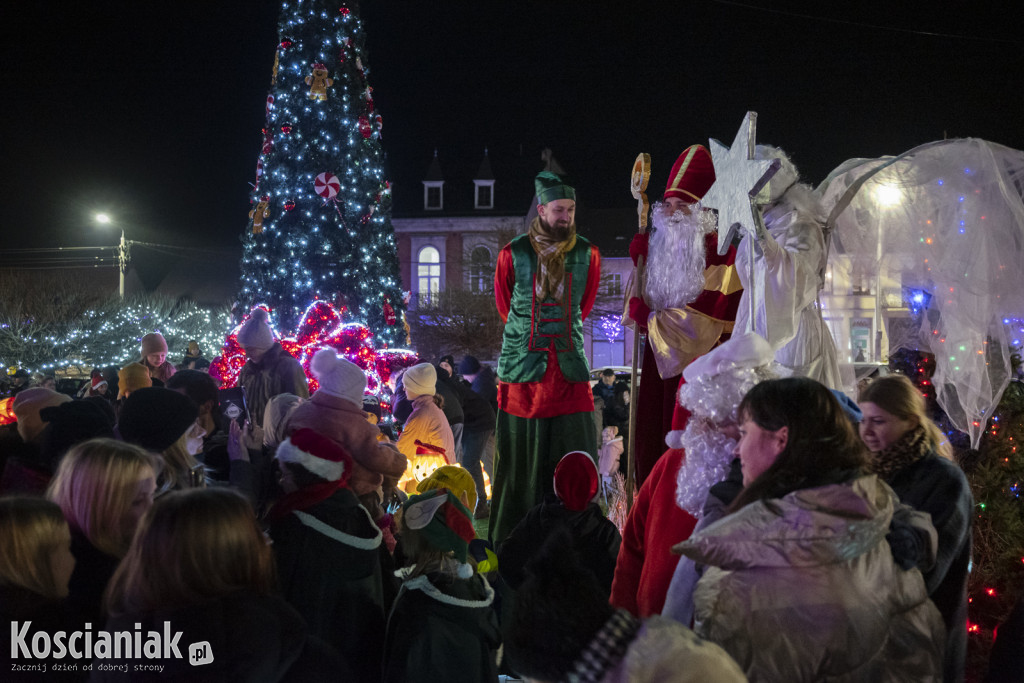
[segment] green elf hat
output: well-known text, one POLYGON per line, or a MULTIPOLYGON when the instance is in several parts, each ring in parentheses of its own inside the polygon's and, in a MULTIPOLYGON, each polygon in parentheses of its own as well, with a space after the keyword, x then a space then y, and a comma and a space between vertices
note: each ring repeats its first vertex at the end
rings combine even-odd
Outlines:
POLYGON ((428 491, 420 495, 410 496, 403 506, 403 518, 405 525, 421 534, 430 545, 441 551, 453 551, 456 559, 460 564, 457 575, 461 578, 470 578, 474 572, 467 562, 469 544, 475 537, 472 516, 468 509, 447 489, 442 488, 428 491))
POLYGON ((555 200, 562 199, 569 199, 575 201, 576 197, 574 188, 567 185, 556 175, 548 171, 542 171, 535 178, 535 189, 539 204, 543 205, 555 200))

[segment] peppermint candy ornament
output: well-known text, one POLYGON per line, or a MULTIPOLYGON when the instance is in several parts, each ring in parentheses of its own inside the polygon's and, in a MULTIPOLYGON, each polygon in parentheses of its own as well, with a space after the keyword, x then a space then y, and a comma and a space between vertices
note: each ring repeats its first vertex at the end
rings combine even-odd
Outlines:
POLYGON ((334 174, 327 172, 323 172, 315 178, 314 186, 316 193, 327 200, 333 199, 338 193, 340 189, 340 181, 334 174))

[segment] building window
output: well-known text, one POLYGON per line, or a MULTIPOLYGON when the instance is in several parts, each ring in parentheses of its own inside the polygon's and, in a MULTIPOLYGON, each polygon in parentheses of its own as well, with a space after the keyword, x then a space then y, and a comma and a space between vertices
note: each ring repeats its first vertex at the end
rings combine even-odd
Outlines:
POLYGON ((443 209, 443 181, 424 181, 424 208, 427 210, 439 210, 443 209))
POLYGON ((431 245, 420 250, 418 256, 418 286, 417 290, 419 302, 423 305, 430 305, 436 301, 440 288, 440 258, 439 251, 431 245))
POLYGON ((475 204, 475 208, 480 209, 489 209, 493 208, 493 181, 474 181, 476 193, 475 204))
POLYGON ((469 287, 471 292, 478 293, 485 293, 491 291, 493 280, 493 269, 491 261, 491 254, 490 250, 483 246, 478 246, 471 251, 469 275, 470 273, 469 287))
POLYGON ((613 273, 606 275, 605 290, 605 295, 618 296, 622 294, 622 290, 621 275, 618 273, 613 273))

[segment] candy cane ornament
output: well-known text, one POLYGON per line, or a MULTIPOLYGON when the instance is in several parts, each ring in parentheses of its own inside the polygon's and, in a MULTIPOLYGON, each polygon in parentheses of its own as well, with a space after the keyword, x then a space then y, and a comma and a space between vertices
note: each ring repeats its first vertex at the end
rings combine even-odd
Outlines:
POLYGON ((333 202, 335 209, 344 222, 344 217, 340 210, 336 197, 341 188, 340 181, 336 175, 328 172, 324 172, 316 176, 314 183, 315 192, 324 199, 325 206, 328 201, 333 202))

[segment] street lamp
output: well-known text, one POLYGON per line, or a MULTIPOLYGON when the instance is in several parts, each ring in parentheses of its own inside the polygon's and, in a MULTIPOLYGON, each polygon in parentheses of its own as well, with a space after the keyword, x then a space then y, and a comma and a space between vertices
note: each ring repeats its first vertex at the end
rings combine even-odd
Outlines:
MULTIPOLYGON (((117 250, 119 269, 119 296, 123 301, 124 295, 125 274, 129 258, 128 247, 128 243, 126 242, 124 229, 122 226, 120 241, 117 250)), ((94 216, 94 220, 98 223, 103 225, 112 224, 112 219, 108 214, 104 213, 99 213, 94 216)))

